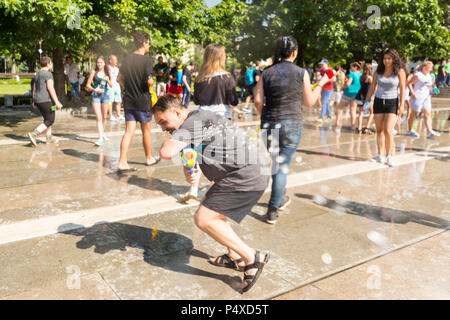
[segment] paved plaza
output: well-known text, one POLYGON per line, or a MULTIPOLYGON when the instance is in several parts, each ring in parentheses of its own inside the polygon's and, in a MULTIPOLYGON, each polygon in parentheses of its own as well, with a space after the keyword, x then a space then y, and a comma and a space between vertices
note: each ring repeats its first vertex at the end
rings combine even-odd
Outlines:
MULTIPOLYGON (((398 124, 392 168, 368 160, 376 155, 376 135, 357 135, 344 128, 338 136, 330 123, 316 124, 318 108, 304 108, 304 125, 303 138, 291 164, 288 179, 288 193, 293 202, 273 226, 265 223, 269 189, 240 225, 231 225, 250 247, 271 253, 271 258, 254 288, 244 295, 239 293, 243 273, 210 265, 207 257, 223 254, 225 249, 194 226, 193 217, 199 202, 180 203, 178 197, 190 189, 182 174, 181 162, 163 160, 154 166, 146 166, 140 131, 136 133, 129 153, 129 163, 137 168, 136 172, 120 175, 116 174, 124 122, 107 122, 106 133, 110 139, 102 148, 93 145, 97 138, 95 120, 90 106, 86 112, 58 111, 53 131, 58 143, 47 145, 42 142, 34 149, 25 136, 43 120, 25 108, 10 110, 0 109, 0 299, 305 299, 450 299, 450 238, 448 230, 450 226, 450 139, 449 128, 450 92, 443 92, 433 103, 433 128, 442 135, 427 140, 422 117, 416 124, 421 138, 405 137, 405 122, 398 124)), ((152 124, 153 150, 155 156, 167 135, 152 124)), ((258 126, 258 119, 252 116, 238 124, 251 134, 258 126)), ((209 182, 202 177, 200 197, 208 190, 209 182)))

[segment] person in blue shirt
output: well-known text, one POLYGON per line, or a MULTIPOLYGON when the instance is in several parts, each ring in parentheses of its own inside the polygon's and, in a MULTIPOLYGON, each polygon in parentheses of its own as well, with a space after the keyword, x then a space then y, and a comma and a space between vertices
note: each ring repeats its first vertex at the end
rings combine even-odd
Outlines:
POLYGON ((343 89, 344 89, 343 96, 341 101, 337 107, 336 114, 336 132, 339 136, 342 125, 341 120, 344 109, 348 104, 350 105, 351 125, 351 130, 355 131, 356 113, 357 106, 356 101, 356 97, 361 87, 360 80, 362 75, 361 70, 361 65, 357 62, 355 62, 350 65, 350 72, 344 84, 343 89))

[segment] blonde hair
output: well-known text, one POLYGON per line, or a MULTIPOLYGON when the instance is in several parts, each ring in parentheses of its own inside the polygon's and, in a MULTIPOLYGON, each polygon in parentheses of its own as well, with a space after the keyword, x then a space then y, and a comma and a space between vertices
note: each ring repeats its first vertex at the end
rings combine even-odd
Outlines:
POLYGON ((433 62, 429 61, 426 61, 424 62, 420 65, 419 66, 417 69, 417 71, 423 71, 424 68, 428 66, 434 67, 432 66, 434 66, 433 62))
POLYGON ((224 46, 214 43, 210 43, 205 49, 203 57, 203 62, 200 69, 198 77, 196 78, 196 82, 200 82, 204 81, 208 78, 211 79, 208 76, 220 71, 225 71, 225 61, 226 57, 225 50, 224 46))

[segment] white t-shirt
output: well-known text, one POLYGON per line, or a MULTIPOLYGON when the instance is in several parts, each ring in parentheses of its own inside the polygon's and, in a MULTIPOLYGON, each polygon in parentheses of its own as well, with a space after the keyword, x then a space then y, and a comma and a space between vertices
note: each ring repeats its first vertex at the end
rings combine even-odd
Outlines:
POLYGON ((117 78, 119 74, 119 67, 115 67, 108 65, 110 77, 113 84, 113 87, 117 87, 120 86, 117 81, 117 78))
POLYGON ((422 72, 419 71, 414 74, 418 77, 417 81, 414 85, 414 91, 418 100, 421 100, 426 98, 431 95, 430 94, 430 88, 432 87, 433 81, 431 75, 431 74, 424 75, 422 72))
POLYGON ((78 72, 80 72, 80 70, 76 64, 72 63, 71 65, 65 64, 64 67, 64 74, 68 76, 69 77, 69 81, 70 83, 74 83, 79 81, 78 76, 78 72))

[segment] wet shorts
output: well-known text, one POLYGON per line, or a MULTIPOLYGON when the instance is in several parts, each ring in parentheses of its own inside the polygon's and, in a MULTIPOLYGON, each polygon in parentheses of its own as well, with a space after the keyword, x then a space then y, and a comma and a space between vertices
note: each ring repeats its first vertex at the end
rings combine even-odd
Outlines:
POLYGON ((133 121, 138 122, 143 124, 148 122, 152 120, 152 116, 150 112, 143 111, 139 110, 125 110, 125 121, 133 121))
POLYGON ((385 99, 375 98, 374 104, 373 107, 374 114, 390 113, 397 114, 398 108, 398 98, 392 99, 385 99))
POLYGON ((92 98, 91 102, 93 103, 100 104, 108 104, 110 101, 110 97, 108 92, 104 92, 100 94, 98 93, 93 92, 92 94, 92 98))
POLYGON ((250 213, 252 208, 256 204, 263 194, 265 190, 257 191, 228 191, 216 190, 215 185, 213 185, 206 194, 202 205, 209 209, 221 214, 234 221, 240 223, 246 215, 250 213))

